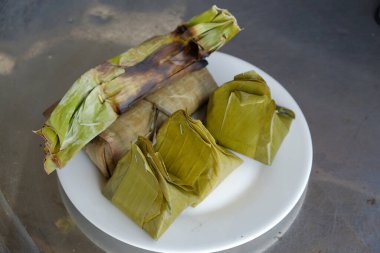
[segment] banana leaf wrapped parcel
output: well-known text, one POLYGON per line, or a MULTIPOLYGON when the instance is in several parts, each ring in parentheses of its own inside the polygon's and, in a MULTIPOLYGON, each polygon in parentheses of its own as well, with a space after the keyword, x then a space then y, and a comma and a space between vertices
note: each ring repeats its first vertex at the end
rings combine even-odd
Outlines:
POLYGON ((192 205, 195 206, 199 203, 225 178, 236 168, 242 163, 242 160, 229 151, 218 145, 213 137, 200 120, 196 120, 192 118, 183 110, 179 110, 172 115, 162 126, 158 131, 155 147, 162 157, 166 165, 168 173, 175 183, 184 189, 193 193, 198 197, 197 201, 192 205))
POLYGON ((57 168, 61 168, 81 149, 96 136, 106 129, 125 111, 133 104, 151 92, 161 87, 162 82, 176 75, 181 75, 203 68, 207 63, 204 58, 221 47, 236 35, 240 30, 234 17, 228 11, 213 7, 179 26, 172 32, 168 34, 154 37, 133 48, 86 72, 78 79, 63 97, 41 129, 35 132, 45 139, 44 150, 45 154, 44 169, 49 174, 57 168))
POLYGON ((191 117, 181 110, 174 113, 163 125, 157 135, 157 142, 154 147, 151 142, 144 137, 140 137, 136 143, 132 144, 131 149, 118 163, 114 173, 103 190, 103 194, 117 207, 134 221, 140 227, 150 234, 152 238, 157 239, 162 235, 184 209, 198 204, 233 170, 243 162, 237 156, 217 145, 214 139, 200 121, 191 119, 191 117))
POLYGON ((131 146, 131 150, 119 161, 114 174, 108 182, 103 190, 103 194, 118 208, 149 234, 153 239, 158 239, 174 221, 182 211, 194 201, 195 196, 172 183, 165 172, 166 169, 161 157, 154 150, 150 141, 144 138, 139 138, 139 140, 131 146))
POLYGON ((206 124, 208 129, 220 145, 255 159, 265 164, 271 164, 283 140, 286 136, 289 130, 292 121, 295 117, 294 112, 287 108, 276 105, 271 96, 270 90, 263 78, 254 71, 250 71, 235 76, 233 81, 227 82, 217 89, 210 97, 207 113, 206 124))
POLYGON ((210 94, 217 88, 216 84, 208 70, 206 68, 187 74, 184 76, 173 80, 169 79, 167 84, 162 88, 149 95, 135 104, 128 110, 122 114, 112 125, 101 133, 89 143, 85 146, 85 150, 89 157, 96 165, 105 177, 109 178, 112 175, 118 161, 130 150, 132 143, 136 142, 138 136, 150 137, 172 113, 181 109, 186 110, 190 115, 194 112, 202 105, 206 102, 210 94))

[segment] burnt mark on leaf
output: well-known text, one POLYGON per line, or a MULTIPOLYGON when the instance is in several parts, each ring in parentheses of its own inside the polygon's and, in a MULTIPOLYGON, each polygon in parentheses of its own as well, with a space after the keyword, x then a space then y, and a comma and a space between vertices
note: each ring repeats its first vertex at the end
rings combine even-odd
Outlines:
POLYGON ((187 32, 188 31, 188 27, 185 25, 181 25, 177 27, 173 32, 174 35, 181 35, 187 32))
POLYGON ((186 45, 177 41, 175 41, 167 45, 161 47, 141 62, 133 66, 125 68, 125 73, 119 76, 120 80, 125 79, 125 85, 120 85, 119 89, 110 94, 107 100, 112 101, 112 103, 116 112, 121 113, 125 111, 137 101, 152 92, 162 87, 162 81, 166 80, 177 74, 183 74, 198 70, 206 66, 208 61, 200 60, 202 58, 199 54, 199 49, 197 44, 193 42, 190 42, 186 45))

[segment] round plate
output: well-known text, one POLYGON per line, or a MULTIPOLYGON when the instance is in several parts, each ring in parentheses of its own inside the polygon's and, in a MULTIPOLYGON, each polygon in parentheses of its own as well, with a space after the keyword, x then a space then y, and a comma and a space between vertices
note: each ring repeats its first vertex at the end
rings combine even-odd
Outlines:
POLYGON ((277 104, 290 108, 295 112, 296 117, 271 166, 267 166, 246 157, 239 155, 245 162, 233 172, 199 205, 195 208, 188 207, 168 229, 158 241, 154 240, 107 200, 101 193, 105 181, 96 168, 82 151, 75 156, 62 170, 58 170, 58 177, 63 188, 68 197, 81 214, 102 231, 123 242, 144 249, 161 252, 212 252, 227 249, 240 245, 257 237, 269 230, 282 220, 292 209, 300 198, 306 187, 311 169, 312 161, 312 145, 310 133, 307 123, 301 110, 293 98, 277 81, 260 69, 244 61, 229 55, 217 52, 208 58, 209 63, 208 68, 218 85, 233 79, 234 75, 253 69, 259 73, 266 81, 277 104))

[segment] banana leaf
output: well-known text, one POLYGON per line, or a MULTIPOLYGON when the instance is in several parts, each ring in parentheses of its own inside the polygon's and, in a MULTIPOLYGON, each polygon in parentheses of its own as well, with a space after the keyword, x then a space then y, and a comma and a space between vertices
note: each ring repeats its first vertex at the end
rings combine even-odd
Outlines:
POLYGON ((218 145, 213 137, 202 123, 201 121, 192 119, 185 111, 179 110, 172 115, 162 126, 158 132, 155 147, 162 157, 167 169, 168 174, 175 184, 187 191, 192 193, 197 196, 197 201, 192 205, 195 206, 198 204, 226 177, 236 168, 242 163, 242 160, 232 153, 218 145))
POLYGON ((185 75, 185 76, 171 80, 160 89, 149 95, 132 106, 129 110, 125 112, 108 128, 98 135, 98 136, 85 146, 85 151, 106 178, 111 176, 117 163, 130 149, 132 144, 136 141, 138 136, 143 136, 149 138, 171 114, 180 109, 186 110, 190 114, 196 111, 200 106, 206 102, 210 94, 215 90, 217 86, 207 69, 203 69, 185 75))
POLYGON ((108 181, 103 190, 104 196, 108 199, 118 208, 155 239, 159 238, 175 220, 184 209, 189 206, 196 206, 232 171, 243 162, 237 156, 217 145, 211 135, 199 120, 193 120, 184 110, 178 110, 163 125, 157 135, 157 142, 154 147, 149 140, 143 137, 139 137, 136 143, 132 144, 129 152, 120 159, 112 176, 108 181))
POLYGON ((265 164, 271 164, 283 140, 286 136, 289 130, 292 121, 295 117, 294 112, 287 108, 276 105, 274 100, 271 97, 270 90, 263 78, 254 71, 250 71, 235 76, 233 81, 227 82, 217 89, 210 97, 207 113, 206 124, 208 129, 220 145, 253 158, 265 164))
POLYGON ((86 72, 77 80, 64 96, 41 129, 35 132, 45 138, 45 145, 44 149, 45 155, 44 168, 47 173, 51 173, 57 167, 61 168, 82 148, 90 141, 113 123, 121 113, 127 110, 130 106, 143 97, 162 86, 162 82, 173 76, 191 72, 202 68, 207 64, 204 58, 222 46, 240 31, 235 19, 228 11, 214 6, 208 10, 176 28, 173 32, 150 39, 137 46, 86 72))
POLYGON ((150 141, 141 136, 136 143, 131 145, 131 150, 119 161, 114 174, 108 182, 103 190, 103 194, 117 207, 130 218, 140 227, 146 231, 152 238, 157 239, 161 236, 174 221, 182 211, 194 202, 196 197, 191 193, 187 192, 173 184, 167 174, 165 165, 160 156, 154 149, 150 141))

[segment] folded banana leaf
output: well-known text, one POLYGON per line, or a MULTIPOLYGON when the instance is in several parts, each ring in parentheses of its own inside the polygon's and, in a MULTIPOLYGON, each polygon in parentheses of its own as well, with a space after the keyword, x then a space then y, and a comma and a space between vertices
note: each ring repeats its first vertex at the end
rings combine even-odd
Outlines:
POLYGON ((122 112, 126 111, 131 105, 149 93, 160 87, 162 82, 175 75, 180 75, 198 70, 206 65, 204 58, 214 51, 220 48, 240 31, 235 19, 228 11, 213 7, 190 20, 190 21, 179 26, 171 33, 150 39, 118 56, 84 73, 73 85, 68 91, 54 110, 42 128, 35 132, 45 138, 45 145, 44 149, 45 155, 44 168, 47 173, 51 173, 57 167, 61 168, 82 148, 90 141, 114 122, 122 112))
POLYGON ((155 147, 162 157, 167 169, 167 173, 174 183, 183 189, 196 195, 197 199, 193 206, 198 204, 230 173, 242 163, 242 160, 232 153, 216 144, 215 140, 203 124, 198 120, 193 120, 184 110, 179 110, 172 115, 162 126, 158 132, 155 147))
POLYGON ((181 110, 174 113, 163 125, 157 135, 157 142, 154 147, 150 141, 143 137, 139 137, 137 142, 132 144, 129 152, 120 159, 112 176, 108 181, 103 191, 104 196, 129 217, 140 227, 150 234, 154 239, 158 239, 167 229, 184 209, 190 205, 194 206, 201 202, 224 178, 242 162, 237 156, 217 145, 214 139, 199 120, 193 120, 185 111, 181 110))
POLYGON ((136 143, 131 145, 131 150, 119 161, 114 174, 108 182, 103 190, 103 194, 117 207, 128 216, 140 227, 150 234, 152 238, 157 239, 163 234, 181 212, 195 201, 196 197, 190 192, 186 191, 172 183, 166 171, 165 165, 160 156, 154 149, 150 141, 141 136, 136 143))
POLYGON ((158 90, 136 103, 127 111, 122 114, 113 124, 84 147, 86 152, 102 173, 107 178, 111 176, 117 163, 130 149, 132 144, 137 140, 138 136, 143 136, 149 138, 171 114, 180 109, 186 110, 190 114, 196 111, 200 106, 206 102, 210 94, 215 90, 217 86, 207 69, 203 69, 187 74, 180 78, 173 80, 168 80, 164 87, 158 90))
POLYGON ((207 114, 206 125, 208 129, 220 145, 253 158, 265 164, 271 164, 283 140, 286 136, 289 130, 292 121, 295 117, 294 112, 286 108, 276 105, 274 100, 271 97, 270 90, 263 78, 254 71, 250 71, 235 76, 233 81, 227 82, 217 89, 210 97, 207 114))

